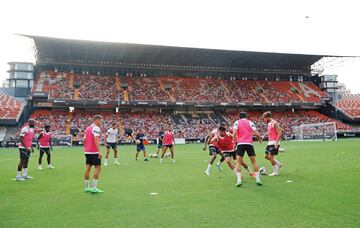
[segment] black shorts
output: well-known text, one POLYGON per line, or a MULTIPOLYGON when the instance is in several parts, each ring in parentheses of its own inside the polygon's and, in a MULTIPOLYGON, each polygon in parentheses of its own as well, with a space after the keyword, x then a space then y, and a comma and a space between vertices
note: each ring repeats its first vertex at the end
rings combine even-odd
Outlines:
POLYGON ((19 148, 20 155, 20 159, 29 159, 30 157, 30 150, 27 151, 25 148, 19 148))
POLYGON ((162 143, 159 143, 157 146, 158 150, 159 149, 163 147, 162 143))
POLYGON ((137 144, 136 148, 137 152, 144 151, 145 151, 145 147, 144 144, 137 144))
POLYGON ((241 145, 237 145, 236 155, 242 157, 244 156, 245 152, 246 152, 249 157, 254 156, 256 156, 255 151, 253 145, 249 144, 239 144, 241 145))
POLYGON ((276 150, 274 145, 268 145, 265 150, 265 154, 279 155, 278 154, 280 146, 279 144, 277 149, 276 150))
POLYGON ((210 156, 214 153, 218 154, 221 153, 219 149, 217 147, 213 146, 209 146, 209 154, 210 156))
POLYGON ((236 157, 236 152, 234 151, 230 152, 223 152, 224 157, 226 158, 227 157, 232 157, 235 161, 236 157))
POLYGON ((115 143, 113 143, 107 142, 107 148, 110 149, 111 148, 112 149, 116 149, 117 148, 117 144, 115 143))
POLYGON ((173 144, 169 144, 171 145, 163 145, 163 147, 169 148, 173 148, 173 144))
POLYGON ((96 166, 101 166, 101 159, 99 159, 99 154, 85 154, 86 159, 86 163, 87 165, 96 166))
POLYGON ((42 151, 46 153, 46 154, 50 154, 50 148, 48 147, 44 148, 41 147, 39 148, 41 152, 42 151))

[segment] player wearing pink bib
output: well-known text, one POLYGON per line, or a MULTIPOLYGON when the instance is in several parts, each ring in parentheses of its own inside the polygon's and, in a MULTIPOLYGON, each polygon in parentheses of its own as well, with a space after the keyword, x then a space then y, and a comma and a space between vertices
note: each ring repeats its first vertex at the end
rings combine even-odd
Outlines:
MULTIPOLYGON (((211 141, 213 138, 217 136, 219 129, 217 128, 215 129, 214 129, 205 137, 203 149, 205 151, 208 144, 209 150, 209 155, 211 156, 209 160, 208 165, 204 173, 208 176, 210 175, 210 171, 212 166, 218 155, 222 157, 221 158, 216 164, 216 166, 221 173, 222 171, 221 165, 225 158, 223 154, 215 144, 215 143, 211 141)), ((226 123, 221 123, 219 127, 221 127, 225 128, 226 123)))
POLYGON ((244 111, 239 114, 240 119, 234 123, 234 140, 237 144, 236 159, 236 170, 237 180, 236 187, 240 187, 242 185, 241 174, 241 166, 243 162, 243 157, 246 151, 252 163, 256 178, 256 182, 258 185, 262 185, 260 178, 259 170, 258 166, 256 162, 256 156, 254 148, 252 144, 253 142, 253 135, 255 135, 261 144, 262 141, 260 135, 256 128, 254 123, 247 119, 247 115, 244 111))
POLYGON ((30 152, 34 152, 32 145, 33 140, 34 136, 34 129, 36 122, 33 118, 28 120, 28 125, 22 128, 20 132, 20 142, 19 147, 20 157, 20 161, 18 165, 17 170, 16 180, 21 181, 23 181, 27 179, 31 179, 33 177, 28 176, 28 163, 30 156, 30 152), (20 174, 23 169, 23 175, 20 174))
POLYGON ((52 136, 50 130, 50 125, 46 124, 48 125, 45 125, 45 129, 43 132, 42 131, 38 137, 39 143, 38 148, 40 153, 38 163, 39 164, 38 167, 39 170, 42 170, 42 164, 41 166, 42 160, 42 156, 43 158, 44 153, 46 153, 47 157, 48 168, 51 169, 55 168, 55 167, 51 165, 51 156, 50 149, 53 150, 51 142, 51 138, 52 136))
POLYGON ((95 115, 93 118, 93 124, 87 127, 85 131, 84 140, 84 151, 86 159, 86 168, 84 178, 85 176, 85 192, 98 193, 104 192, 97 188, 97 184, 99 177, 101 169, 101 159, 102 157, 100 149, 100 136, 101 138, 100 126, 102 122, 102 117, 99 115, 95 115), (93 188, 90 188, 89 183, 89 178, 92 165, 95 166, 95 171, 93 177, 93 188))
POLYGON ((167 132, 166 130, 164 134, 163 143, 162 154, 160 159, 160 163, 163 163, 163 158, 168 148, 170 149, 171 157, 172 162, 175 163, 176 161, 174 159, 174 151, 175 141, 174 136, 172 131, 171 126, 169 126, 167 132))
POLYGON ((279 126, 278 122, 273 119, 272 116, 271 112, 267 112, 263 113, 263 118, 264 122, 268 124, 267 130, 268 138, 268 144, 265 150, 265 158, 270 161, 273 167, 273 173, 269 174, 269 176, 278 176, 279 172, 279 168, 280 169, 282 165, 279 161, 275 159, 275 156, 278 155, 282 133, 281 127, 279 126))

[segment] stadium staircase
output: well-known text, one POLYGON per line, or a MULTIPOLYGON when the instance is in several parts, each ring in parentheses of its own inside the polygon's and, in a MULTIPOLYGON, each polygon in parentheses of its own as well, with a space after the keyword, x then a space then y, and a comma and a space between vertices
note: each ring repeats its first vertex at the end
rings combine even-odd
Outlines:
POLYGON ((121 90, 121 84, 119 76, 116 76, 116 90, 119 91, 121 90))
POLYGON ((122 121, 123 123, 122 116, 120 115, 118 115, 118 124, 119 132, 123 132, 123 126, 122 121))
POLYGON ((70 134, 71 122, 72 124, 73 116, 73 112, 68 112, 68 120, 66 121, 65 128, 65 134, 68 135, 70 134))
POLYGON ((72 89, 74 84, 74 74, 70 74, 69 79, 69 88, 72 89))
POLYGON ((221 81, 221 83, 225 91, 225 95, 226 101, 230 101, 232 99, 228 99, 230 98, 226 95, 230 93, 230 90, 229 90, 224 82, 225 81, 221 81))
POLYGON ((163 81, 159 78, 160 89, 167 94, 168 94, 168 97, 169 95, 171 101, 174 102, 176 102, 176 98, 171 94, 173 93, 168 92, 170 91, 165 90, 165 87, 163 81))
POLYGON ((124 95, 123 93, 124 97, 124 101, 129 102, 129 96, 128 91, 126 88, 124 91, 124 95))
MULTIPOLYGON (((260 93, 260 96, 268 103, 270 103, 267 97, 262 93, 260 93)), ((256 82, 257 86, 262 89, 260 90, 263 91, 264 91, 263 87, 261 85, 257 80, 256 82)))
MULTIPOLYGON (((299 96, 299 98, 303 103, 305 101, 303 97, 299 94, 298 93, 294 93, 291 91, 287 91, 290 93, 292 93, 296 95, 298 98, 299 96)), ((293 82, 289 82, 289 83, 292 87, 297 89, 299 91, 301 91, 299 87, 298 89, 298 86, 296 86, 293 82)))

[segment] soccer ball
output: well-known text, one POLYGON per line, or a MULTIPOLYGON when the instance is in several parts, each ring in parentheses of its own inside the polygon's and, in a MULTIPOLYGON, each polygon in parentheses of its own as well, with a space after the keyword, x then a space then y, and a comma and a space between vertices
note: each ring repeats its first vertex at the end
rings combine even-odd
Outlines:
POLYGON ((171 157, 171 153, 169 152, 168 151, 165 155, 166 159, 167 158, 171 157))
POLYGON ((152 154, 154 153, 150 154, 150 158, 157 158, 159 156, 156 154, 152 154))
POLYGON ((279 148, 279 152, 285 152, 285 148, 279 148))
POLYGON ((140 140, 136 140, 136 144, 140 144, 140 140))
POLYGON ((261 167, 259 170, 260 174, 265 175, 266 175, 267 171, 267 168, 265 167, 261 167))

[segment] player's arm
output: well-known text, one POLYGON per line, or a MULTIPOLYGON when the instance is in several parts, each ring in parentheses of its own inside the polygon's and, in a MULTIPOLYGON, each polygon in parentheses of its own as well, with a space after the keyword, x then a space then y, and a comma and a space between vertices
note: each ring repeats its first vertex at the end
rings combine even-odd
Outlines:
POLYGON ((94 139, 95 145, 99 153, 99 159, 101 159, 102 155, 101 156, 100 145, 100 141, 98 137, 94 135, 94 139))
POLYGON ((108 130, 105 135, 104 133, 104 140, 103 138, 104 142, 104 145, 106 148, 107 144, 108 130))
POLYGON ((43 133, 40 133, 38 137, 37 138, 38 142, 37 143, 37 148, 39 151, 39 141, 43 135, 43 133))
POLYGON ((203 149, 205 151, 209 142, 210 138, 211 140, 210 135, 208 135, 205 137, 203 149))
POLYGON ((257 138, 260 143, 262 143, 262 138, 258 130, 254 130, 253 133, 253 135, 257 138))
POLYGON ((218 141, 218 137, 216 136, 215 136, 210 139, 210 143, 214 143, 218 141))
POLYGON ((277 138, 275 144, 275 149, 277 149, 282 136, 282 130, 278 123, 277 122, 273 124, 275 125, 273 126, 277 132, 277 138))
POLYGON ((53 138, 50 136, 49 141, 50 149, 53 150, 52 141, 51 139, 53 138))

